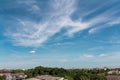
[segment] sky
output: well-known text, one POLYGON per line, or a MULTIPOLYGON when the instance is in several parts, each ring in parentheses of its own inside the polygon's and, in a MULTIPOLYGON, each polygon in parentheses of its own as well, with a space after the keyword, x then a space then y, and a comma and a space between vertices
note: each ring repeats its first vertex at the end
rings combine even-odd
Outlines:
POLYGON ((73 68, 83 68, 108 67, 120 67, 120 62, 119 64, 120 58, 120 0, 13 0, 0 0, 0 69, 5 69, 5 68, 9 69, 24 68, 32 68, 36 66, 54 67, 73 68))

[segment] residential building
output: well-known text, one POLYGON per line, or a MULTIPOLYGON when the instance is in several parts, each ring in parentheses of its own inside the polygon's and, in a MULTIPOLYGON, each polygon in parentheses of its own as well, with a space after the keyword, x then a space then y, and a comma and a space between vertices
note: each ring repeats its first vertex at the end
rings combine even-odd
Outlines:
POLYGON ((112 76, 107 76, 107 80, 120 80, 120 76, 114 76, 110 75, 112 76))
POLYGON ((42 76, 38 76, 35 78, 25 79, 28 80, 66 80, 62 77, 57 77, 49 75, 40 75, 42 76))
POLYGON ((118 70, 112 70, 108 72, 109 75, 114 74, 120 74, 120 71, 118 70))

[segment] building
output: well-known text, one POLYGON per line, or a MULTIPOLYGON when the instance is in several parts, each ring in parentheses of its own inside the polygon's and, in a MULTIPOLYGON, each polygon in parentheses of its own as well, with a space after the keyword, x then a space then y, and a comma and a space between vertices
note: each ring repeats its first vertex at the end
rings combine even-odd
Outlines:
POLYGON ((0 70, 0 76, 6 75, 4 76, 6 76, 6 80, 26 80, 24 79, 28 76, 23 73, 14 73, 14 74, 10 72, 12 71, 9 70, 0 70))
POLYGON ((120 76, 114 76, 110 75, 112 76, 107 76, 107 80, 120 80, 120 76))
POLYGON ((12 75, 10 70, 0 70, 0 76, 6 75, 4 76, 6 76, 6 80, 12 80, 12 75))
POLYGON ((23 73, 14 73, 16 74, 12 74, 12 78, 14 79, 11 80, 26 80, 24 79, 28 76, 23 73))
POLYGON ((30 79, 25 79, 28 80, 40 80, 36 78, 28 78, 30 79))
POLYGON ((66 80, 62 77, 57 77, 49 75, 40 75, 42 76, 38 76, 35 78, 25 79, 28 80, 66 80))
POLYGON ((112 70, 108 72, 109 75, 116 74, 120 74, 120 71, 118 70, 112 70))

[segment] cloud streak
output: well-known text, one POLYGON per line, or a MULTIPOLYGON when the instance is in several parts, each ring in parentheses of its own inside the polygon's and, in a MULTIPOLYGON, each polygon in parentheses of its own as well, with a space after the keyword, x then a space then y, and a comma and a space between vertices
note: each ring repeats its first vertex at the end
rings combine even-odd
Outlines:
MULTIPOLYGON (((114 9, 112 9, 106 10, 106 11, 99 15, 94 17, 87 21, 82 21, 82 16, 77 20, 75 21, 71 19, 71 15, 75 12, 76 8, 76 0, 75 1, 71 0, 52 0, 52 3, 50 0, 49 4, 50 3, 49 7, 50 6, 51 11, 48 11, 47 17, 46 17, 40 21, 29 20, 25 19, 17 19, 16 25, 17 24, 18 24, 14 32, 13 30, 8 32, 7 31, 8 35, 7 36, 11 37, 12 40, 15 45, 23 46, 32 47, 40 46, 48 40, 49 40, 49 38, 53 36, 57 33, 59 33, 62 29, 66 29, 66 32, 62 34, 66 34, 66 36, 70 36, 70 37, 74 35, 74 33, 76 33, 80 31, 82 31, 86 29, 91 28, 89 31, 89 33, 92 33, 96 31, 97 29, 92 26, 96 26, 94 25, 102 23, 106 22, 107 23, 113 19, 113 17, 109 17, 115 13, 111 13, 110 15, 106 15, 114 9)), ((35 2, 27 3, 24 2, 25 5, 30 6, 31 4, 32 8, 31 6, 28 10, 32 12, 37 13, 37 16, 40 16, 41 12, 40 13, 41 8, 37 5, 39 4, 35 4, 35 2)), ((94 12, 87 12, 90 13, 86 15, 92 15, 92 13, 96 12, 99 8, 94 10, 92 11, 94 12)))

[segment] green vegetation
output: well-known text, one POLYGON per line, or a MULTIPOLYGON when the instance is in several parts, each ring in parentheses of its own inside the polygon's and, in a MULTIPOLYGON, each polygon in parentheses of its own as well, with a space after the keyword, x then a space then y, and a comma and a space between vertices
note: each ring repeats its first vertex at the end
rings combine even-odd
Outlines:
POLYGON ((20 69, 16 69, 18 70, 12 70, 12 73, 24 73, 24 71, 20 69))
POLYGON ((38 66, 40 67, 36 67, 32 69, 29 69, 24 71, 20 70, 15 70, 11 71, 14 73, 19 72, 23 72, 29 77, 27 78, 35 77, 39 75, 51 75, 56 76, 63 77, 69 80, 106 80, 105 74, 106 76, 106 71, 101 69, 100 70, 96 70, 92 69, 94 70, 84 69, 69 69, 57 68, 53 68, 38 66))
POLYGON ((0 80, 6 80, 6 76, 4 75, 2 76, 0 76, 0 80))
POLYGON ((64 76, 64 78, 69 80, 73 80, 74 79, 70 76, 66 76, 68 75, 64 76))

